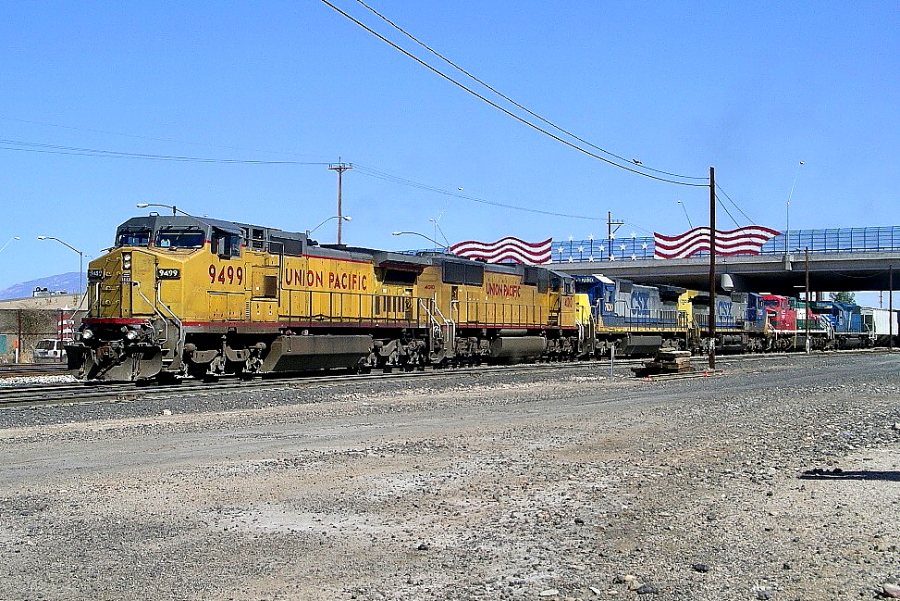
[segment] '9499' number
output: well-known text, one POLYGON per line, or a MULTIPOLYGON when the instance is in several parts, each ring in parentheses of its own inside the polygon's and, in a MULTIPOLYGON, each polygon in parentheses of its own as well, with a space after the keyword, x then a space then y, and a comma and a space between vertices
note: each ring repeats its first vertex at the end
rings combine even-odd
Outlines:
POLYGON ((211 264, 208 269, 208 273, 211 279, 210 282, 214 283, 218 282, 222 284, 243 284, 243 278, 244 272, 242 266, 235 267, 231 265, 223 266, 221 270, 217 270, 216 266, 211 264))

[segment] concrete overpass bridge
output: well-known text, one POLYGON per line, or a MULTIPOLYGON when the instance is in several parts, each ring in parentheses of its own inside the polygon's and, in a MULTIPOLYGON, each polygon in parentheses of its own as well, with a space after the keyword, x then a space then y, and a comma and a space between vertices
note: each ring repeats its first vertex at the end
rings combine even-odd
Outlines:
MULTIPOLYGON (((889 277, 892 271, 900 272, 900 226, 886 227, 825 229, 821 230, 793 230, 766 241, 758 255, 716 256, 716 273, 720 288, 723 283, 730 283, 735 291, 768 292, 795 295, 804 288, 808 267, 811 291, 877 291, 896 290, 900 284, 900 273, 893 273, 893 286, 889 277)), ((607 277, 628 279, 647 284, 664 284, 702 290, 709 289, 709 253, 704 251, 686 259, 654 259, 654 238, 633 236, 625 238, 553 241, 551 267, 568 273, 591 274, 601 273, 607 277)))

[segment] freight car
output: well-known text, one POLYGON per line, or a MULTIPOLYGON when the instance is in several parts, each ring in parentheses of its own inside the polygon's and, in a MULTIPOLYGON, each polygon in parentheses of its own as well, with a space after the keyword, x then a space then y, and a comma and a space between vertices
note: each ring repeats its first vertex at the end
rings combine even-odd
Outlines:
POLYGON ((576 356, 585 337, 585 326, 577 320, 572 277, 540 267, 487 264, 440 253, 413 255, 317 243, 306 234, 241 223, 184 215, 164 216, 154 213, 129 219, 117 228, 114 246, 88 265, 89 309, 76 340, 66 347, 70 371, 82 379, 131 381, 189 376, 211 379, 228 374, 250 377, 269 373, 328 369, 417 368, 428 364, 515 361, 576 356))
POLYGON ((888 346, 890 336, 897 337, 900 324, 900 316, 895 310, 894 315, 894 324, 891 323, 891 317, 892 313, 889 309, 879 308, 861 307, 861 324, 872 345, 879 346, 888 346))

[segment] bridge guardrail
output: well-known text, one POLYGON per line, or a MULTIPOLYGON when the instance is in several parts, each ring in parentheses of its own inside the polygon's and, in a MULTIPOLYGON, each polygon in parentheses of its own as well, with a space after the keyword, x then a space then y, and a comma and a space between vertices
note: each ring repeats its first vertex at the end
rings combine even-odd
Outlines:
MULTIPOLYGON (((810 229, 792 230, 774 237, 763 244, 759 255, 781 255, 787 252, 803 252, 807 247, 811 253, 844 252, 900 252, 900 226, 881 227, 810 229)), ((626 238, 613 238, 611 248, 608 239, 553 240, 551 263, 626 261, 654 259, 654 238, 650 236, 631 236, 626 238)), ((700 251, 692 257, 709 257, 708 251, 700 251)))

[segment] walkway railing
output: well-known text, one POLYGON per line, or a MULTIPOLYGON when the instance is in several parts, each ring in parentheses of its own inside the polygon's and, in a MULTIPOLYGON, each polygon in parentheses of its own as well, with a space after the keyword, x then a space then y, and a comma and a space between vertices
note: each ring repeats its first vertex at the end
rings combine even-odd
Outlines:
MULTIPOLYGON (((811 253, 844 252, 900 252, 900 226, 880 227, 791 230, 786 234, 778 235, 766 242, 761 248, 760 255, 778 255, 787 252, 801 252, 808 248, 811 253)), ((630 261, 654 259, 654 238, 634 236, 626 238, 613 238, 611 246, 607 239, 569 240, 553 240, 551 263, 622 261, 630 261)), ((710 256, 706 250, 692 255, 696 257, 710 256)))

